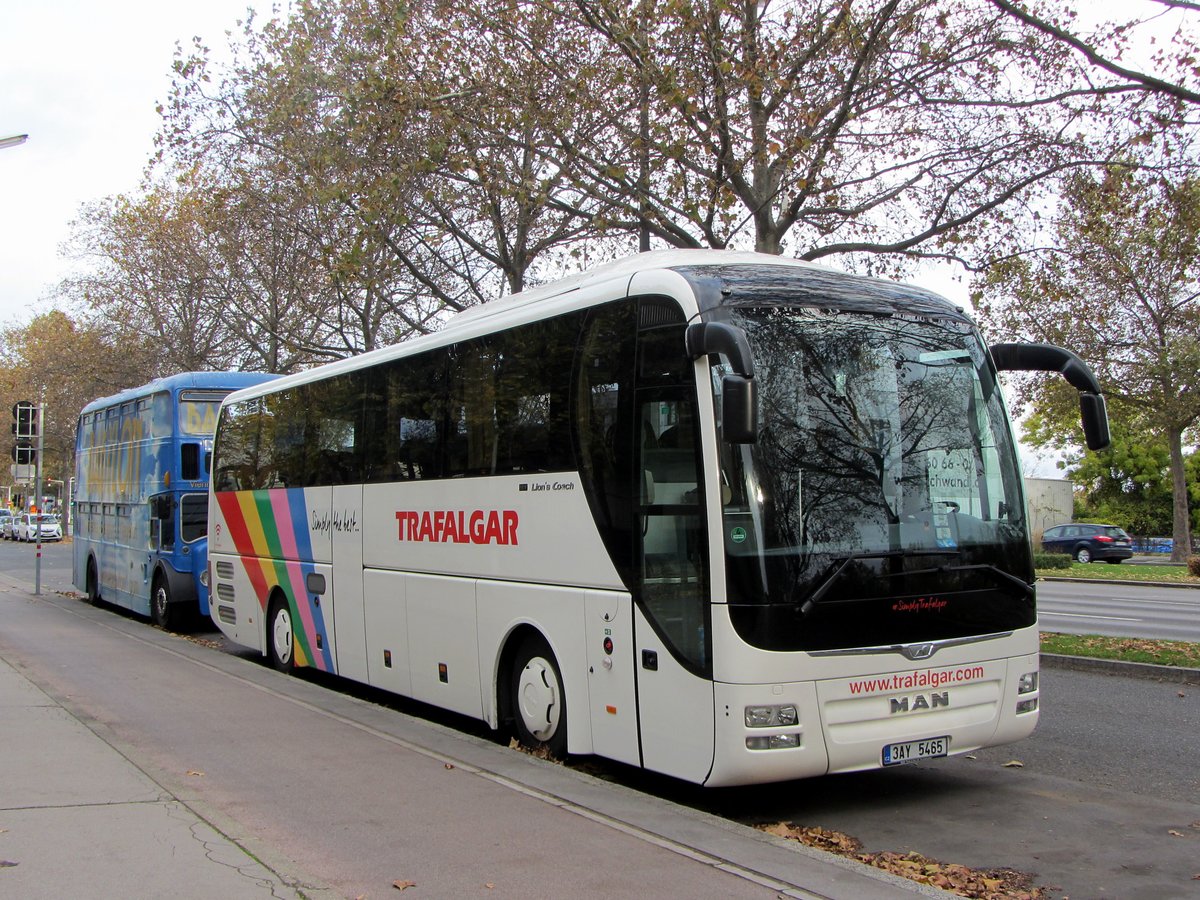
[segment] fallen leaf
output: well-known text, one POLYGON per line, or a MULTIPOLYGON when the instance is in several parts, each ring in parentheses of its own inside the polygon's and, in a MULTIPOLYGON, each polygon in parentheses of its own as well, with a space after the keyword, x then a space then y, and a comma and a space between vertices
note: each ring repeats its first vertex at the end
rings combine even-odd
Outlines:
POLYGON ((485 888, 489 890, 495 889, 494 888, 496 883, 492 882, 488 882, 486 883, 485 884, 485 888))
POLYGON ((1044 900, 1047 896, 1043 888, 1035 886, 1031 875, 1014 870, 1002 869, 979 870, 958 864, 940 862, 916 852, 900 853, 892 851, 865 852, 857 839, 847 834, 818 827, 801 826, 780 822, 757 825, 759 829, 771 834, 796 840, 808 846, 830 851, 921 884, 929 884, 963 897, 992 900, 1044 900))
POLYGON ((1179 691, 1177 695, 1177 696, 1181 698, 1185 698, 1187 694, 1183 691, 1179 691))
POLYGON ((1185 835, 1181 832, 1173 829, 1169 829, 1168 832, 1169 835, 1177 837, 1185 837, 1185 835))
POLYGON ((976 760, 979 758, 975 755, 973 754, 969 754, 964 757, 969 760, 976 760))
POLYGON ((454 765, 449 763, 445 763, 443 767, 447 770, 452 770, 456 767, 454 765))
POLYGON ((1024 763, 1018 760, 1013 759, 1003 764, 1003 767, 1010 767, 1014 768, 1023 767, 1024 763))
POLYGON ((13 861, 4 860, 0 859, 0 868, 10 867, 14 867, 18 865, 18 863, 13 861))
POLYGON ((201 771, 197 770, 189 770, 187 773, 188 776, 200 777, 204 777, 205 773, 201 771))
POLYGON ((403 880, 398 880, 393 883, 393 887, 401 891, 405 890, 408 888, 418 886, 415 882, 403 880))

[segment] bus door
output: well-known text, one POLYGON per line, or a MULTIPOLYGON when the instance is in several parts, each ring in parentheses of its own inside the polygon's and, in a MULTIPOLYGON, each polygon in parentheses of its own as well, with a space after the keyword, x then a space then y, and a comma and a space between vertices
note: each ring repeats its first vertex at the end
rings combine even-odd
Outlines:
POLYGON ((704 524, 694 386, 668 384, 680 377, 681 367, 691 373, 690 360, 682 360, 682 327, 666 329, 672 340, 660 330, 639 336, 639 381, 637 409, 640 419, 635 456, 640 477, 635 536, 639 596, 635 659, 643 765, 650 769, 701 783, 710 772, 714 750, 714 700, 709 646, 709 566, 704 524), (665 365, 654 358, 673 347, 670 370, 678 374, 667 378, 665 365))
POLYGON ((632 608, 615 596, 588 595, 589 647, 603 647, 613 666, 592 667, 593 740, 598 752, 624 761, 639 753, 643 767, 702 783, 711 769, 714 750, 714 698, 709 634, 709 569, 704 524, 696 416, 695 363, 687 356, 684 339, 685 318, 677 303, 665 298, 647 297, 599 306, 590 313, 580 341, 576 411, 581 468, 598 529, 633 601, 632 608), (606 712, 627 707, 635 695, 639 715, 635 739, 606 712))
POLYGON ((338 674, 365 683, 369 682, 367 666, 363 584, 363 484, 347 484, 334 487, 332 491, 331 525, 332 531, 332 592, 337 599, 333 609, 334 630, 336 637, 338 674))

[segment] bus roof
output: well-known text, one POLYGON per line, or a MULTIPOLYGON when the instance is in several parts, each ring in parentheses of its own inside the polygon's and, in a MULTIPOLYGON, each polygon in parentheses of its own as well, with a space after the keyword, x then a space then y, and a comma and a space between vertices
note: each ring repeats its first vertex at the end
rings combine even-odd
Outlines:
MULTIPOLYGON (((457 314, 439 331, 282 377, 268 386, 231 395, 233 401, 270 393, 407 355, 493 330, 492 325, 517 325, 540 316, 537 305, 559 299, 551 315, 571 311, 570 294, 584 295, 584 289, 610 282, 628 284, 637 274, 651 271, 680 273, 710 267, 715 270, 737 267, 773 267, 777 273, 783 266, 806 270, 828 284, 832 278, 891 290, 897 297, 901 292, 929 299, 953 309, 953 305, 936 295, 917 287, 854 275, 793 258, 756 252, 703 249, 671 249, 645 252, 596 266, 583 272, 500 299, 473 307, 457 314)), ((595 302, 594 295, 588 294, 581 307, 595 302)))
POLYGON ((81 415, 164 391, 173 392, 186 389, 235 391, 256 385, 276 377, 266 373, 244 372, 186 372, 157 379, 143 385, 125 390, 112 395, 91 401, 81 410, 81 415))

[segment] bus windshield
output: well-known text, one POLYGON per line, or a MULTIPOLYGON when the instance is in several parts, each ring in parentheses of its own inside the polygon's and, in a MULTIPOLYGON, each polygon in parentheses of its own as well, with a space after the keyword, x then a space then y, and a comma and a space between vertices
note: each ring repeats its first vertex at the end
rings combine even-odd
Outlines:
MULTIPOLYGON (((982 346, 969 322, 948 318, 775 306, 731 309, 753 346, 760 412, 758 443, 751 445, 722 444, 723 509, 728 601, 735 626, 746 641, 765 649, 815 651, 884 646, 1006 632, 1034 623, 1031 556, 1024 528, 1024 505, 1014 446, 1000 392, 982 346)), ((721 367, 713 372, 719 390, 721 367)))
POLYGON ((211 437, 216 428, 218 411, 223 398, 229 391, 217 392, 186 391, 181 393, 179 404, 179 430, 182 435, 211 437))

